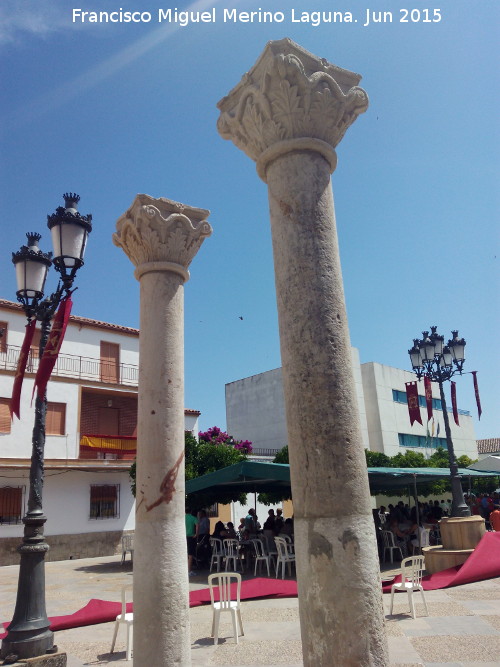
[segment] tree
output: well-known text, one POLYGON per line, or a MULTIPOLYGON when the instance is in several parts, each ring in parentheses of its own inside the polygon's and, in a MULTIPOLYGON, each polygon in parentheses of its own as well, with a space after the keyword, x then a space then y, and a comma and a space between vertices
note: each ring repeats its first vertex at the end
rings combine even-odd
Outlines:
MULTIPOLYGON (((282 489, 278 491, 274 492, 260 493, 258 496, 258 501, 263 504, 268 505, 275 505, 285 500, 291 499, 291 487, 289 491, 282 489)), ((289 464, 289 456, 288 447, 286 444, 282 449, 278 451, 272 463, 289 464)))

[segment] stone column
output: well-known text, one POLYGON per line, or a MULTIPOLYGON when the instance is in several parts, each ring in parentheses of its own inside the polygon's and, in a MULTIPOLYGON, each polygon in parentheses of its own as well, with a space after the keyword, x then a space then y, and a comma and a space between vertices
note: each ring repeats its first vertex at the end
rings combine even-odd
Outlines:
POLYGON ((304 665, 312 667, 338 665, 343 667, 380 666, 388 664, 377 550, 351 359, 351 352, 337 240, 330 176, 336 165, 335 148, 357 116, 367 110, 367 94, 357 86, 361 77, 316 57, 287 39, 269 43, 255 65, 218 105, 221 112, 217 129, 257 162, 258 175, 268 184, 293 500, 300 615, 304 665))
POLYGON ((204 240, 213 231, 206 219, 210 211, 190 207, 164 198, 156 199, 140 193, 126 213, 118 219, 113 241, 121 247, 136 267, 134 275, 140 282, 140 354, 139 379, 134 576, 134 664, 152 667, 186 666, 191 665, 187 561, 185 524, 184 431, 184 355, 183 284, 189 278, 188 266, 204 240))

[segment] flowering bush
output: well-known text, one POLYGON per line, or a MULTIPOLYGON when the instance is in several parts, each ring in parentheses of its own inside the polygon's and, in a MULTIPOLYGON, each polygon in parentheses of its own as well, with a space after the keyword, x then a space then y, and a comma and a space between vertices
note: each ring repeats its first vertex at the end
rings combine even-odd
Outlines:
POLYGON ((226 432, 222 431, 219 427, 215 426, 208 429, 207 431, 198 433, 199 441, 209 443, 215 445, 224 444, 230 446, 239 451, 246 454, 250 454, 252 451, 252 442, 247 440, 241 441, 236 440, 226 432))

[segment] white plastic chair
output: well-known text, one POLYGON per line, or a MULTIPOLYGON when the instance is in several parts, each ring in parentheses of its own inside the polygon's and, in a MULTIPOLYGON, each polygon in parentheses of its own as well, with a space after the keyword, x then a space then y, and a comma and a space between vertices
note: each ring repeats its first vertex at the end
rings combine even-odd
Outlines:
POLYGON ((413 553, 420 548, 421 549, 430 545, 430 529, 428 528, 419 527, 420 539, 420 546, 418 538, 410 540, 414 549, 413 553))
POLYGON ((282 579, 284 579, 285 573, 285 565, 288 565, 288 572, 291 577, 291 564, 295 562, 295 554, 291 552, 285 539, 280 537, 275 537, 274 539, 276 546, 277 550, 276 571, 276 578, 278 577, 279 567, 281 563, 282 569, 282 579))
POLYGON ((208 582, 213 612, 212 631, 211 635, 214 639, 214 644, 218 644, 218 638, 220 615, 223 612, 230 612, 232 617, 233 627, 236 644, 238 644, 238 635, 239 637, 238 623, 241 630, 241 635, 244 636, 241 614, 240 596, 241 594, 241 575, 237 573, 222 572, 209 575, 208 582), (231 595, 231 583, 236 581, 236 595, 231 595), (216 602, 214 592, 217 588, 219 592, 219 598, 216 602))
POLYGON ((131 560, 133 563, 134 543, 134 537, 133 533, 128 535, 123 535, 121 539, 122 549, 122 554, 121 565, 125 562, 127 552, 130 553, 131 560))
POLYGON ((121 600, 122 608, 121 613, 116 617, 112 642, 110 653, 113 653, 118 631, 120 624, 125 624, 127 632, 126 655, 126 660, 131 660, 131 656, 133 643, 133 612, 126 612, 127 594, 132 592, 132 585, 123 586, 121 593, 121 600))
POLYGON ((386 562, 386 551, 389 550, 390 554, 390 562, 393 563, 393 551, 399 551, 401 560, 403 560, 404 556, 401 547, 396 545, 394 533, 391 531, 382 530, 383 546, 383 561, 386 562))
POLYGON ((401 582, 392 585, 391 590, 391 602, 389 615, 392 615, 393 609, 394 595, 395 591, 406 591, 408 595, 410 610, 413 618, 416 618, 415 608, 412 595, 414 591, 420 591, 422 596, 426 615, 428 616, 428 612, 423 590, 423 587, 421 582, 424 568, 424 556, 413 556, 403 560, 401 564, 401 582))
POLYGON ((242 571, 243 573, 244 567, 239 548, 239 544, 238 540, 234 539, 223 539, 223 545, 224 555, 226 567, 229 571, 231 561, 233 565, 233 569, 236 573, 237 567, 237 563, 239 562, 242 571))
POLYGON ((218 538, 214 538, 210 537, 210 545, 212 550, 210 566, 210 572, 212 572, 213 565, 216 564, 218 573, 220 570, 221 562, 224 558, 224 552, 223 547, 222 540, 218 538))
POLYGON ((254 549, 255 566, 254 573, 255 577, 257 573, 257 566, 259 563, 259 570, 263 562, 266 564, 267 568, 268 577, 270 577, 270 563, 272 556, 265 551, 264 544, 261 540, 257 539, 253 539, 252 542, 254 549))

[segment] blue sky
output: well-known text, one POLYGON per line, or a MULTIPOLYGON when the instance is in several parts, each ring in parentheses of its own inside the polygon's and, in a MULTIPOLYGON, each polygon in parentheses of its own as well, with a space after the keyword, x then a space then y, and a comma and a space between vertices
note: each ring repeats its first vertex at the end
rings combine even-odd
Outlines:
MULTIPOLYGON (((454 327, 467 339, 466 370, 477 370, 483 406, 482 421, 474 420, 478 438, 500 437, 498 401, 499 363, 494 335, 498 333, 498 164, 498 1, 453 0, 398 2, 393 0, 318 2, 206 0, 168 4, 157 0, 3 0, 0 6, 1 120, 1 169, 0 208, 3 252, 0 257, 1 298, 16 299, 11 253, 24 244, 26 231, 42 232, 42 249, 51 248, 45 217, 62 203, 61 194, 69 190, 81 194, 80 212, 93 214, 94 225, 75 297, 74 314, 138 327, 139 296, 131 262, 111 241, 117 219, 140 192, 210 209, 214 235, 205 241, 191 266, 191 279, 185 286, 186 406, 202 411, 200 427, 225 426, 224 384, 280 366, 280 358, 267 192, 250 159, 216 133, 217 103, 255 62, 268 40, 289 37, 311 52, 363 76, 361 84, 370 97, 370 107, 349 130, 338 148, 338 168, 332 176, 351 341, 359 349, 362 362, 373 361, 408 369, 411 340, 434 323, 446 337, 454 327), (152 13, 151 23, 104 24, 72 23, 72 10, 111 11, 119 9, 152 13), (184 26, 156 22, 158 9, 216 8, 217 22, 184 26), (284 12, 283 23, 222 23, 223 8, 284 12), (358 23, 291 23, 291 8, 297 17, 304 11, 351 11, 358 23), (400 22, 403 7, 419 9, 422 19, 440 9, 440 22, 400 22), (392 12, 393 21, 363 26, 367 9, 392 12)), ((457 379, 458 405, 476 414, 470 374, 457 379)))

